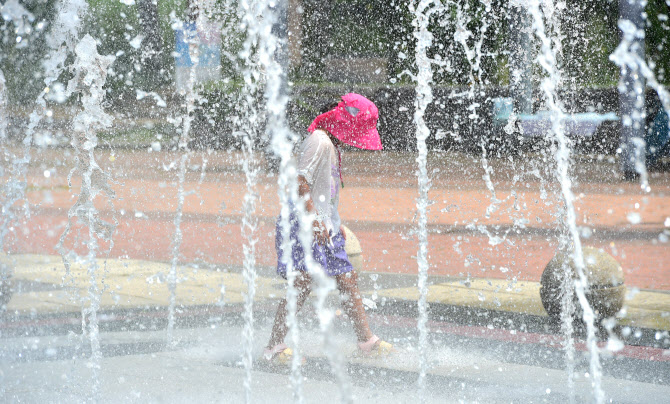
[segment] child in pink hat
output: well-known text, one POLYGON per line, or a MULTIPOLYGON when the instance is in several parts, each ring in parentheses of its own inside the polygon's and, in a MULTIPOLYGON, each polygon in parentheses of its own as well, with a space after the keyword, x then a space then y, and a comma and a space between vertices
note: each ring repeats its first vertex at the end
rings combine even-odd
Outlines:
MULTIPOLYGON (((392 351, 392 345, 382 340, 371 332, 358 287, 357 276, 344 250, 345 238, 338 212, 339 194, 342 183, 340 146, 344 143, 361 149, 380 150, 382 146, 377 129, 378 109, 370 100, 358 94, 349 93, 336 105, 331 105, 320 115, 316 117, 308 129, 309 134, 303 141, 298 162, 298 181, 300 198, 305 202, 305 210, 316 217, 313 222, 314 236, 311 248, 313 257, 328 275, 334 277, 343 299, 343 308, 353 323, 361 353, 374 356, 385 355, 392 351)), ((304 248, 298 239, 299 225, 297 214, 293 211, 288 219, 291 224, 290 236, 293 246, 291 253, 282 250, 283 237, 278 219, 276 233, 277 271, 285 279, 287 269, 282 260, 284 253, 290 253, 293 266, 299 273, 295 280, 295 286, 299 293, 297 303, 299 310, 311 291, 311 277, 305 264, 304 248)), ((285 298, 279 304, 270 339, 263 356, 268 360, 282 364, 290 363, 293 351, 283 342, 288 330, 286 323, 287 310, 285 298)))

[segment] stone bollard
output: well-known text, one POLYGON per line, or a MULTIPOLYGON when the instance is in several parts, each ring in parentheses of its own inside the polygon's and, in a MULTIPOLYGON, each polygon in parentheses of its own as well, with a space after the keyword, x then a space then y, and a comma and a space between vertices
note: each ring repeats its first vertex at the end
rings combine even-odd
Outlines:
POLYGON ((347 254, 352 265, 356 271, 360 273, 362 269, 362 249, 359 241, 353 232, 346 226, 342 225, 346 238, 345 246, 345 250, 347 254))
MULTIPOLYGON (((585 292, 587 300, 594 311, 597 319, 601 319, 613 316, 623 307, 626 290, 622 267, 613 257, 601 249, 590 247, 583 247, 583 254, 585 269, 585 274, 588 280, 588 288, 585 292)), ((565 273, 563 268, 566 264, 573 279, 577 279, 578 275, 574 262, 570 254, 563 252, 558 252, 552 260, 546 266, 541 278, 540 296, 545 309, 552 318, 560 320, 561 304, 561 280, 565 273)), ((582 310, 576 295, 574 296, 575 317, 581 318, 582 310)))

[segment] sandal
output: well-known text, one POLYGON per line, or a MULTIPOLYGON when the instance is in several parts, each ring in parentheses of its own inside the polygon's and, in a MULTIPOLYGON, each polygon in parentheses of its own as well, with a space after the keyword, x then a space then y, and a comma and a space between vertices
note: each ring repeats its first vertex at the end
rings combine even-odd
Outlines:
POLYGON ((387 342, 382 340, 377 336, 373 335, 368 341, 362 343, 358 343, 359 352, 364 356, 376 358, 389 356, 394 350, 393 345, 387 342))
POLYGON ((282 343, 277 345, 271 349, 266 348, 263 355, 264 359, 271 363, 283 366, 290 366, 293 356, 293 350, 284 343, 282 343))

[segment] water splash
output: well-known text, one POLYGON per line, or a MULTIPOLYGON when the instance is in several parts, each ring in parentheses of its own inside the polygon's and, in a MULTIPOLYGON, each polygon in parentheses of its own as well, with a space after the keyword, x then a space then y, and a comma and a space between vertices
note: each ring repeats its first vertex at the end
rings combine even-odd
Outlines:
MULTIPOLYGON (((31 147, 36 128, 45 117, 48 110, 45 98, 49 91, 51 85, 56 82, 66 67, 66 59, 68 55, 74 48, 78 39, 81 22, 81 16, 86 13, 88 6, 84 0, 64 0, 57 9, 57 16, 52 25, 47 41, 49 52, 43 64, 45 75, 45 88, 37 97, 35 101, 36 107, 30 115, 29 122, 23 141, 23 156, 11 155, 12 169, 10 175, 11 180, 7 181, 3 186, 0 195, 2 206, 2 217, 0 221, 0 249, 4 249, 4 239, 8 232, 11 225, 18 218, 14 207, 19 201, 23 201, 23 214, 26 218, 30 217, 29 203, 25 197, 25 189, 27 185, 27 168, 31 161, 31 147)), ((35 18, 14 0, 5 3, 2 10, 4 19, 11 19, 24 31, 29 28, 23 23, 27 20, 35 18)))
POLYGON ((69 185, 75 172, 80 172, 82 181, 81 190, 75 203, 68 212, 68 222, 56 248, 62 256, 65 267, 69 270, 72 262, 80 262, 86 265, 89 278, 88 296, 82 299, 82 322, 88 321, 88 335, 91 346, 91 359, 89 366, 93 371, 93 396, 97 397, 100 387, 99 373, 102 356, 100 349, 97 313, 100 307, 101 292, 97 278, 98 267, 97 258, 101 241, 108 243, 110 251, 113 245, 112 236, 117 224, 107 222, 99 218, 94 202, 98 196, 104 197, 113 212, 111 201, 116 195, 109 184, 110 175, 102 170, 96 162, 94 151, 98 143, 96 131, 110 127, 113 119, 100 107, 106 93, 103 87, 106 81, 108 68, 114 61, 114 56, 102 56, 98 54, 96 40, 89 35, 85 35, 75 48, 76 58, 72 68, 75 74, 68 84, 66 93, 68 97, 78 93, 83 109, 74 118, 71 144, 75 151, 76 164, 68 176, 69 185), (74 222, 86 226, 88 233, 85 244, 88 251, 86 257, 81 257, 75 252, 76 239, 71 250, 64 246, 74 222))
MULTIPOLYGON (((0 164, 0 178, 4 178, 8 174, 5 167, 12 158, 12 154, 8 144, 8 138, 7 127, 9 115, 7 109, 8 104, 6 94, 6 82, 4 74, 0 69, 0 146, 2 149, 2 154, 0 155, 0 159, 2 159, 2 164, 0 164)), ((4 251, 4 239, 8 230, 9 225, 5 223, 9 218, 9 207, 5 207, 3 203, 0 213, 2 218, 2 226, 0 226, 0 251, 4 251)), ((1 277, 5 274, 0 274, 1 277)))
POLYGON ((553 8, 544 6, 540 10, 540 4, 531 1, 526 6, 532 18, 533 29, 540 43, 540 52, 538 56, 538 62, 547 75, 542 81, 541 86, 547 106, 551 112, 551 134, 558 148, 555 154, 557 169, 556 176, 560 183, 565 205, 565 218, 571 237, 572 256, 578 273, 578 278, 574 284, 575 291, 583 311, 583 318, 587 328, 587 345, 590 355, 590 368, 595 402, 601 403, 604 399, 604 393, 602 389, 602 375, 596 336, 595 331, 595 315, 586 297, 585 292, 588 288, 588 280, 585 274, 585 267, 580 237, 576 222, 576 216, 574 208, 574 196, 571 189, 571 182, 568 172, 571 151, 564 130, 565 114, 559 100, 556 99, 557 84, 561 82, 561 76, 557 66, 556 51, 552 46, 552 42, 547 35, 544 22, 548 12, 553 8))
MULTIPOLYGON (((646 84, 656 91, 666 113, 670 118, 670 92, 659 83, 649 66, 639 53, 640 43, 644 43, 645 34, 644 29, 638 29, 632 21, 624 19, 619 21, 618 25, 622 33, 622 39, 615 51, 610 56, 610 60, 620 67, 622 80, 619 84, 620 93, 633 95, 644 93, 642 78, 646 79, 646 84), (628 74, 634 78, 631 89, 630 84, 622 79, 628 74), (630 73, 625 72, 630 69, 630 73)), ((646 144, 642 138, 632 138, 634 148, 632 157, 634 170, 640 175, 640 186, 644 192, 650 192, 645 159, 645 150, 646 144)), ((644 126, 644 117, 634 113, 633 116, 622 116, 623 126, 644 126)), ((636 105, 637 108, 644 108, 644 101, 640 101, 640 97, 636 97, 636 102, 642 102, 642 105, 636 105)))
POLYGON ((426 376, 428 368, 427 347, 427 299, 428 289, 427 285, 428 259, 428 244, 427 219, 428 191, 430 187, 430 180, 427 173, 427 152, 426 139, 431 134, 424 120, 425 111, 433 99, 431 84, 433 75, 431 61, 428 56, 428 49, 432 46, 433 36, 429 29, 430 15, 436 10, 434 0, 420 0, 410 8, 414 15, 414 36, 416 40, 416 63, 418 70, 415 77, 416 83, 416 93, 414 121, 416 125, 416 134, 418 153, 416 160, 418 166, 417 170, 418 188, 419 196, 416 203, 418 216, 417 231, 419 246, 417 255, 418 273, 418 286, 420 294, 418 305, 419 316, 418 320, 419 338, 420 373, 418 378, 419 398, 421 402, 425 402, 426 386, 426 376))
POLYGON ((14 32, 18 37, 28 34, 32 31, 31 23, 33 23, 35 19, 34 15, 21 5, 18 0, 7 0, 0 9, 0 13, 4 21, 12 21, 15 27, 14 32))
MULTIPOLYGON (((297 140, 297 135, 288 129, 286 118, 286 107, 289 98, 285 90, 285 74, 279 61, 276 57, 282 45, 272 29, 277 17, 276 12, 271 5, 275 2, 264 0, 259 3, 262 18, 259 22, 259 31, 264 34, 259 37, 258 52, 258 59, 266 73, 266 84, 265 95, 268 118, 268 126, 272 150, 279 159, 278 193, 281 204, 280 230, 283 236, 284 243, 281 248, 285 251, 291 251, 289 240, 290 229, 289 216, 291 207, 295 208, 300 227, 298 240, 305 248, 305 263, 308 271, 317 285, 315 306, 319 321, 324 350, 335 375, 342 402, 353 402, 351 383, 347 376, 343 358, 337 347, 332 329, 334 313, 324 305, 328 294, 335 289, 335 283, 313 259, 310 247, 313 239, 312 228, 313 216, 305 211, 304 204, 298 195, 297 172, 294 162, 291 158, 293 145, 297 140)), ((288 272, 289 282, 289 317, 294 317, 296 308, 292 302, 297 296, 294 285, 295 270, 288 272)), ((296 369, 300 364, 300 355, 294 353, 292 368, 292 382, 297 401, 301 401, 301 385, 296 384, 296 369)), ((296 329, 297 323, 294 318, 289 325, 296 329)))
MULTIPOLYGON (((4 74, 0 68, 0 144, 3 148, 3 160, 8 161, 8 155, 9 151, 5 149, 8 138, 7 129, 7 120, 9 116, 7 109, 8 103, 6 95, 6 82, 4 74)), ((4 169, 5 165, 3 164, 0 168, 0 178, 5 176, 4 169)), ((1 248, 1 242, 0 245, 1 248)))
MULTIPOLYGON (((166 332, 167 344, 172 347, 176 346, 177 342, 174 337, 176 302, 176 291, 179 280, 178 268, 181 244, 183 240, 181 225, 185 198, 194 192, 193 190, 185 191, 185 177, 192 153, 189 144, 191 137, 191 128, 198 93, 195 86, 199 53, 198 46, 190 46, 197 43, 195 33, 185 34, 185 40, 189 46, 189 55, 193 63, 189 72, 186 87, 185 96, 186 112, 180 117, 181 123, 181 132, 177 147, 183 153, 180 158, 177 176, 178 181, 177 200, 177 207, 174 220, 175 232, 173 237, 171 266, 167 278, 168 289, 170 294, 168 308, 168 322, 166 332)), ((207 2, 196 0, 189 4, 193 10, 206 10, 207 2)), ((200 12, 195 22, 197 26, 206 23, 206 12, 200 12)))
MULTIPOLYGON (((486 37, 486 33, 490 25, 490 21, 487 17, 491 12, 491 0, 483 0, 478 11, 477 18, 481 24, 479 31, 479 36, 475 42, 472 49, 468 43, 468 40, 473 37, 473 33, 466 27, 472 22, 471 13, 464 13, 470 6, 461 6, 458 2, 454 3, 456 10, 456 30, 454 38, 462 47, 470 68, 469 73, 470 89, 469 94, 470 98, 474 98, 475 93, 478 84, 482 83, 482 74, 481 63, 483 55, 482 50, 482 46, 486 37)), ((469 119, 477 119, 476 108, 480 105, 473 103, 470 106, 472 112, 469 119)))
MULTIPOLYGON (((4 73, 0 69, 0 178, 4 179, 6 175, 5 168, 6 164, 11 160, 11 152, 8 147, 7 121, 8 117, 7 108, 7 100, 5 91, 6 87, 6 83, 4 73)), ((12 275, 8 265, 0 265, 0 293, 6 293, 3 291, 8 290, 9 280, 12 275)), ((9 226, 4 224, 9 216, 9 212, 5 212, 5 207, 1 205, 0 214, 2 218, 2 225, 0 228, 0 252, 4 251, 4 246, 3 241, 9 226)), ((0 310, 4 310, 4 304, 0 302, 0 310)), ((0 395, 4 391, 0 390, 0 395)))
MULTIPOLYGON (((0 178, 7 176, 8 180, 3 182, 0 195, 0 238, 0 251, 4 251, 4 241, 12 225, 18 218, 14 207, 17 202, 25 199, 25 189, 27 182, 26 169, 31 160, 30 147, 32 140, 32 133, 27 133, 24 142, 23 157, 19 157, 7 148, 8 135, 6 131, 7 125, 6 82, 3 74, 1 80, 2 121, 0 131, 3 148, 3 158, 8 164, 10 160, 13 168, 5 173, 5 163, 1 167, 0 178)), ((34 15, 27 10, 16 0, 7 0, 0 10, 4 21, 11 21, 15 26, 14 32, 18 35, 24 35, 32 29, 29 23, 34 21, 34 15)), ((29 216, 29 206, 26 200, 23 207, 25 217, 29 216)))
POLYGON ((256 101, 259 88, 260 73, 258 64, 252 62, 253 49, 258 42, 260 33, 256 22, 260 16, 255 8, 248 1, 239 1, 239 10, 243 17, 242 22, 246 31, 246 38, 239 56, 242 61, 244 82, 242 90, 240 115, 237 120, 236 125, 242 136, 242 152, 241 161, 246 178, 246 191, 243 202, 242 236, 245 240, 244 248, 243 277, 248 292, 244 295, 243 363, 245 371, 244 387, 245 391, 245 402, 252 402, 252 383, 254 332, 253 304, 254 300, 257 274, 256 269, 256 254, 255 246, 258 240, 256 233, 258 225, 258 220, 255 216, 255 208, 258 197, 257 190, 257 179, 259 171, 259 162, 255 149, 259 139, 259 131, 258 124, 261 115, 258 110, 256 101))
MULTIPOLYGON (((474 126, 481 121, 476 109, 481 105, 475 101, 475 95, 482 82, 482 74, 481 63, 483 55, 482 47, 490 22, 488 16, 491 11, 491 1, 483 1, 478 10, 478 19, 481 23, 478 36, 472 48, 467 41, 475 36, 467 27, 472 22, 471 13, 465 13, 464 7, 456 3, 456 31, 453 38, 462 46, 469 68, 468 74, 470 83, 467 95, 470 101, 468 108, 470 124, 474 126)), ((490 218, 504 201, 499 199, 492 179, 493 167, 489 164, 486 137, 482 136, 479 143, 481 154, 480 160, 484 173, 482 177, 491 195, 491 202, 486 209, 485 217, 490 218)), ((489 242, 493 245, 498 243, 496 236, 491 235, 486 227, 478 226, 479 230, 489 238, 489 242)))
MULTIPOLYGON (((561 290, 560 294, 561 302, 561 311, 560 316, 562 333, 565 337, 564 345, 569 396, 569 403, 575 403, 575 386, 574 382, 575 352, 574 329, 573 323, 576 310, 575 303, 575 297, 574 280, 572 276, 572 270, 568 267, 563 267, 560 276, 560 284, 561 290)), ((563 265, 567 265, 566 261, 563 265)))

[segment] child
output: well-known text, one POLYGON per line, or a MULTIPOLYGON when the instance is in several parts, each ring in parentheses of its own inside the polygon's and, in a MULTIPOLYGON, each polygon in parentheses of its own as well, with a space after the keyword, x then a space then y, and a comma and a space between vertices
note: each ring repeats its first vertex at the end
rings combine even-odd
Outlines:
MULTIPOLYGON (((378 110, 373 103, 361 95, 351 93, 342 97, 342 101, 330 107, 315 119, 308 129, 309 134, 303 142, 298 163, 298 179, 299 195, 305 202, 305 210, 316 217, 313 223, 314 239, 312 250, 314 260, 321 265, 327 275, 334 277, 343 299, 343 307, 347 315, 352 319, 360 351, 365 354, 373 356, 386 355, 392 351, 392 345, 380 339, 370 331, 358 287, 357 276, 344 250, 345 240, 338 212, 339 195, 341 180, 341 156, 339 147, 344 143, 363 149, 380 150, 382 146, 377 130, 378 110)), ((264 352, 265 359, 282 364, 290 363, 293 351, 283 342, 288 330, 286 323, 287 309, 286 299, 282 299, 279 304, 270 340, 264 352)), ((300 271, 295 279, 295 286, 298 292, 297 309, 301 308, 311 291, 311 277, 305 265, 303 247, 298 239, 299 225, 296 213, 292 212, 289 219, 291 226, 290 237, 294 243, 291 256, 295 270, 300 271)), ((277 272, 285 279, 287 267, 282 263, 283 253, 281 227, 278 220, 276 234, 276 247, 278 258, 277 272)))

